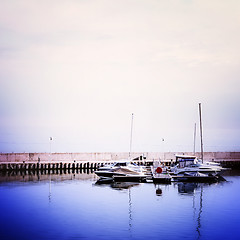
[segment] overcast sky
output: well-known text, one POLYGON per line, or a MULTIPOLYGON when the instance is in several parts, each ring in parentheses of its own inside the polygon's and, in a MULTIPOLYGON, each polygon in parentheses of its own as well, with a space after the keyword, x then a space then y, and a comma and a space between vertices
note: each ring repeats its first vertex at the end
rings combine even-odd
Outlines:
POLYGON ((49 137, 53 138, 51 147, 53 152, 88 152, 129 151, 131 123, 131 114, 134 113, 132 147, 132 151, 193 151, 194 124, 197 124, 196 150, 200 151, 198 103, 202 103, 203 137, 205 151, 240 151, 240 0, 79 0, 0 0, 0 152, 48 152, 50 148, 49 137))

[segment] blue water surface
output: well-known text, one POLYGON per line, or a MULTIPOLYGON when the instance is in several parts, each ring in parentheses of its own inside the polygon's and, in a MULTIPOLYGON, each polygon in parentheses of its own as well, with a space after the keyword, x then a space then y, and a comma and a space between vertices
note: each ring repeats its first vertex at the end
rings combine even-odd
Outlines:
POLYGON ((171 240, 180 239, 239 239, 240 233, 240 176, 226 176, 227 181, 215 184, 175 183, 168 185, 155 185, 151 183, 136 184, 132 183, 110 184, 96 184, 96 175, 79 173, 73 178, 65 179, 48 175, 43 180, 39 179, 6 181, 0 182, 0 239, 6 240, 11 239, 35 240, 50 239, 100 239, 104 240, 113 239, 137 239, 167 239, 171 240))

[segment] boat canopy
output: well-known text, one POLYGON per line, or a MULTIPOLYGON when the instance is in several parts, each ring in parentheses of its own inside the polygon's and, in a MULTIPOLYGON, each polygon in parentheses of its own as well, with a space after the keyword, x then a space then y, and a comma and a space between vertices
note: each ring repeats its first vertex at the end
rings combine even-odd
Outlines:
POLYGON ((176 155, 176 162, 181 162, 192 161, 192 162, 196 160, 198 158, 196 156, 182 155, 176 155))

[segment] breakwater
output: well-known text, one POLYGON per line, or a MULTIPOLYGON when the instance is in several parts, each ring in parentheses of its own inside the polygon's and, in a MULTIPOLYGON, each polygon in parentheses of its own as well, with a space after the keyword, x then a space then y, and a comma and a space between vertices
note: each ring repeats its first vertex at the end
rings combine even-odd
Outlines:
MULTIPOLYGON (((105 153, 0 153, 0 170, 27 170, 32 171, 60 169, 95 169, 104 164, 113 162, 121 159, 125 159, 129 158, 129 152, 107 152, 105 153)), ((155 160, 160 160, 166 164, 166 165, 170 165, 175 159, 175 154, 186 155, 193 155, 193 152, 132 152, 130 158, 140 165, 150 165, 155 160)), ((208 161, 219 162, 225 167, 240 168, 240 152, 204 152, 204 161, 208 161)), ((201 154, 202 153, 198 152, 194 154, 200 158, 201 154)))

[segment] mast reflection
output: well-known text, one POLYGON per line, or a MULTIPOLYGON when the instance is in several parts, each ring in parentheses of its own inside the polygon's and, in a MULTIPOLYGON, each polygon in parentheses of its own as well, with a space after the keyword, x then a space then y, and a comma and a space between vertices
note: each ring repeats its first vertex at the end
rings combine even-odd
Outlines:
POLYGON ((197 235, 197 239, 200 239, 201 237, 201 217, 203 210, 203 189, 204 185, 206 187, 210 185, 211 184, 201 183, 187 183, 181 182, 179 183, 178 184, 178 192, 181 194, 193 196, 193 216, 197 223, 196 228, 197 235), (196 220, 196 209, 197 211, 196 202, 196 198, 197 194, 201 194, 199 196, 199 208, 197 218, 196 220), (200 193, 195 191, 199 189, 200 189, 200 193))

